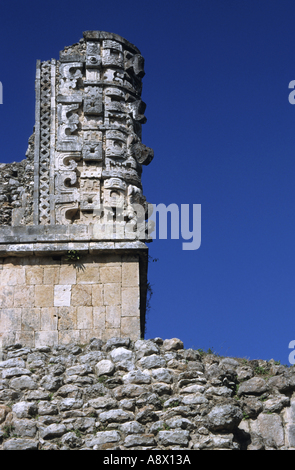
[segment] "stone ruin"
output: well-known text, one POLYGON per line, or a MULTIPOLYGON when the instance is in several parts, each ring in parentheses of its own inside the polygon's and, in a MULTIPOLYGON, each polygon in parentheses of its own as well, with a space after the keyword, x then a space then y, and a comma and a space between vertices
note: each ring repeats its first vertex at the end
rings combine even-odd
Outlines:
POLYGON ((148 249, 145 242, 149 241, 148 205, 142 191, 141 176, 142 166, 151 163, 153 151, 141 143, 141 128, 145 121, 145 104, 141 99, 144 59, 136 47, 118 35, 99 31, 86 31, 79 42, 61 51, 59 60, 37 61, 35 86, 36 97, 34 134, 30 137, 25 161, 0 165, 0 260, 0 346, 19 343, 31 347, 51 346, 73 342, 85 343, 94 337, 104 340, 117 336, 137 340, 144 335, 147 290, 147 271, 148 249))

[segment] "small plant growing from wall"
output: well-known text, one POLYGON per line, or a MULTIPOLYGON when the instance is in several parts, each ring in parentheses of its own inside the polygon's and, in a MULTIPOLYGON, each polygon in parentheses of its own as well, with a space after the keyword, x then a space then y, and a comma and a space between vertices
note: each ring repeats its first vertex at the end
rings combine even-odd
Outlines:
POLYGON ((82 257, 81 253, 77 250, 69 250, 67 253, 65 260, 70 264, 73 264, 75 268, 83 270, 85 269, 82 262, 81 261, 82 257))
POLYGON ((79 261, 81 257, 79 251, 75 250, 69 250, 67 253, 66 261, 73 262, 79 261))

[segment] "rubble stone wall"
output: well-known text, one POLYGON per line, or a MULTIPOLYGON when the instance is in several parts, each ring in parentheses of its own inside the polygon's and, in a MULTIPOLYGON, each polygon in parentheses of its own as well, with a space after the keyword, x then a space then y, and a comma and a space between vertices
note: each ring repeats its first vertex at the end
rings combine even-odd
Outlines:
POLYGON ((34 182, 34 135, 32 135, 29 140, 28 148, 25 159, 19 162, 5 163, 0 163, 0 226, 29 225, 33 225, 33 204, 34 182))
POLYGON ((207 354, 200 350, 184 349, 182 341, 175 338, 164 341, 160 338, 132 341, 128 338, 114 338, 104 342, 96 337, 86 344, 72 344, 49 347, 30 348, 15 344, 5 348, 0 368, 0 448, 4 450, 89 450, 210 450, 295 450, 295 369, 270 361, 238 359, 207 354))

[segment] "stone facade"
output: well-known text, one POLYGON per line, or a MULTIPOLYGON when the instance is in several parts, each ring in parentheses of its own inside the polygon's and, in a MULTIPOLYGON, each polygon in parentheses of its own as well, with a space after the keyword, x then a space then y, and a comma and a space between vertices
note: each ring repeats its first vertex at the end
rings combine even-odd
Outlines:
MULTIPOLYGON (((163 340, 159 338, 132 341, 128 338, 113 337, 105 342, 93 337, 87 344, 73 344, 34 348, 11 345, 4 349, 4 356, 0 362, 0 450, 94 450, 123 451, 144 450, 161 450, 170 456, 173 451, 216 450, 295 450, 295 368, 278 365, 275 361, 249 360, 239 358, 221 357, 198 350, 184 349, 182 341, 176 338, 163 340)), ((195 461, 192 453, 188 451, 187 456, 195 461)))
POLYGON ((20 342, 30 347, 42 347, 48 345, 66 344, 74 341, 84 343, 95 337, 103 339, 122 334, 135 340, 139 338, 140 326, 140 277, 138 256, 122 255, 86 255, 80 259, 78 264, 70 264, 64 258, 58 259, 37 256, 31 257, 6 258, 0 266, 0 292, 2 345, 20 342))
POLYGON ((29 346, 64 344, 79 339, 83 342, 94 336, 104 339, 116 335, 139 339, 144 333, 148 250, 145 243, 152 228, 146 221, 148 214, 148 204, 142 192, 141 178, 142 166, 150 163, 153 158, 153 150, 141 143, 141 128, 146 119, 144 115, 145 105, 141 99, 144 59, 136 47, 118 35, 99 31, 86 31, 79 42, 61 51, 59 60, 37 61, 36 80, 36 101, 34 134, 30 137, 26 160, 18 163, 4 164, 0 167, 0 254, 1 260, 0 343, 19 341, 29 346), (66 261, 73 253, 80 260, 74 267, 66 261))

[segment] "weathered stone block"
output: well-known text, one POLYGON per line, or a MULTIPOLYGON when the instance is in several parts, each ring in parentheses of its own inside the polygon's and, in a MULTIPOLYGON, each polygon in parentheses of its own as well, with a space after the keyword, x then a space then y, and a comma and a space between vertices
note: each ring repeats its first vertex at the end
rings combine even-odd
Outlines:
POLYGON ((61 265, 60 270, 60 283, 62 283, 66 285, 76 284, 77 277, 77 273, 76 268, 72 265, 61 265))
POLYGON ((1 332, 6 332, 20 330, 21 328, 21 308, 9 308, 7 309, 2 309, 0 313, 0 318, 1 332))
POLYGON ((2 373, 2 378, 4 379, 8 379, 14 377, 18 377, 24 375, 30 375, 31 373, 28 369, 19 367, 12 367, 10 368, 5 368, 2 373))
POLYGON ((99 339, 103 339, 103 335, 104 331, 96 329, 92 328, 94 329, 85 329, 79 330, 79 343, 84 344, 88 343, 94 337, 99 339))
POLYGON ((106 306, 106 328, 118 328, 119 330, 121 323, 121 306, 119 305, 112 306, 114 305, 110 306, 106 306))
POLYGON ((54 287, 54 306, 57 307, 69 307, 71 304, 71 285, 57 285, 55 286, 54 287))
POLYGON ((10 285, 8 286, 17 285, 25 285, 25 268, 21 266, 16 266, 8 267, 8 265, 5 265, 3 270, 1 270, 0 275, 0 285, 4 286, 5 285, 10 285))
MULTIPOLYGON (((159 356, 160 355, 153 354, 151 355, 146 357, 142 357, 138 362, 142 368, 143 369, 153 369, 162 368, 166 366, 166 362, 164 358, 159 356)), ((136 319, 137 321, 139 320, 137 319, 136 319)))
POLYGON ((121 275, 122 277, 121 270, 121 266, 104 266, 100 268, 100 278, 101 282, 105 284, 108 283, 121 283, 121 275))
POLYGON ((153 341, 137 340, 135 344, 135 347, 137 359, 139 359, 145 356, 149 356, 153 354, 159 354, 160 350, 158 346, 153 341))
POLYGON ((92 305, 95 307, 99 307, 103 305, 103 287, 101 284, 97 284, 92 286, 92 305))
POLYGON ((80 330, 76 329, 69 329, 67 330, 59 330, 58 333, 58 343, 60 344, 79 343, 80 343, 80 330))
POLYGON ((0 308, 9 308, 14 306, 14 286, 9 286, 3 285, 5 286, 0 286, 0 308))
MULTIPOLYGON (((3 333, 0 329, 0 334, 1 348, 18 342, 17 335, 20 332, 16 331, 3 331, 3 333)), ((2 330, 1 319, 1 313, 0 315, 0 322, 1 328, 2 330)))
POLYGON ((139 289, 136 287, 124 287, 126 288, 122 288, 122 317, 131 316, 131 317, 138 316, 139 314, 139 289))
POLYGON ((270 446, 272 446, 271 440, 273 441, 277 447, 282 447, 284 444, 284 432, 282 422, 282 420, 280 416, 276 414, 267 414, 261 413, 258 417, 258 424, 260 432, 265 442, 270 441, 270 446))
POLYGON ((77 284, 97 284, 99 281, 99 268, 98 266, 94 266, 87 264, 84 269, 79 270, 77 273, 77 284))
POLYGON ((123 262, 122 265, 122 287, 135 287, 139 286, 139 266, 138 261, 134 261, 136 262, 123 262))
POLYGON ((105 329, 102 333, 102 339, 105 341, 109 338, 116 336, 118 336, 122 333, 121 332, 120 328, 105 328, 105 329))
POLYGON ((35 331, 40 330, 41 322, 41 317, 40 308, 24 308, 22 309, 21 318, 21 329, 24 330, 33 330, 35 331))
POLYGON ((121 423, 134 419, 134 414, 129 412, 128 412, 118 409, 119 410, 115 410, 105 411, 99 414, 99 420, 103 423, 110 423, 114 422, 117 423, 121 423))
POLYGON ((58 319, 57 308, 53 307, 49 308, 41 308, 41 330, 47 331, 51 330, 55 330, 57 329, 58 319))
POLYGON ((73 330, 77 329, 77 307, 60 307, 57 309, 58 323, 58 330, 73 330))
POLYGON ((268 389, 267 384, 267 382, 263 379, 259 377, 254 377, 242 383, 238 391, 238 395, 249 394, 254 395, 258 395, 263 393, 268 389))
POLYGON ((41 331, 35 332, 35 347, 38 348, 45 346, 54 346, 58 344, 58 332, 57 330, 55 331, 41 331))
POLYGON ((54 306, 54 293, 53 286, 43 285, 36 285, 35 288, 35 307, 50 307, 54 306))
MULTIPOLYGON (((44 267, 44 271, 43 282, 44 285, 55 285, 59 283, 60 273, 60 268, 58 267, 44 267)), ((63 281, 67 284, 72 284, 69 282, 67 282, 63 281)), ((65 275, 62 279, 66 278, 66 276, 65 275)))
POLYGON ((92 307, 82 306, 78 307, 77 308, 77 327, 79 330, 82 329, 91 329, 93 328, 93 324, 92 307))
POLYGON ((15 286, 14 291, 14 307, 34 307, 35 305, 35 287, 33 286, 15 286))
POLYGON ((229 405, 220 406, 216 406, 212 409, 208 415, 208 421, 209 429, 213 431, 224 430, 232 431, 236 427, 238 426, 243 417, 242 412, 237 406, 229 405))
POLYGON ((131 360, 133 356, 133 353, 127 349, 123 347, 118 347, 120 348, 113 349, 110 354, 111 358, 113 362, 120 362, 124 360, 131 360))
POLYGON ((92 304, 92 286, 86 285, 73 285, 72 288, 72 296, 71 305, 74 306, 91 306, 92 304))
POLYGON ((17 331, 15 335, 15 340, 17 343, 24 344, 29 347, 35 347, 35 341, 34 330, 24 330, 20 331, 17 331))
POLYGON ((127 383, 134 384, 150 384, 151 382, 151 377, 149 373, 147 372, 143 372, 139 370, 132 370, 123 376, 122 379, 124 383, 129 384, 127 383))
POLYGON ((104 285, 104 305, 120 305, 121 303, 121 284, 117 283, 110 283, 104 285))
POLYGON ((43 277, 44 273, 43 268, 42 266, 27 266, 26 269, 26 284, 29 285, 42 285, 43 281, 43 277))
POLYGON ((136 340, 140 338, 140 321, 139 316, 135 317, 122 317, 121 320, 121 336, 126 337, 126 336, 131 338, 132 340, 136 340))
POLYGON ((100 306, 102 307, 93 307, 93 328, 98 329, 104 330, 105 329, 106 319, 106 307, 104 306, 100 306))
MULTIPOLYGON (((157 369, 152 371, 152 376, 155 382, 167 383, 169 384, 173 382, 173 376, 169 370, 167 369, 161 368, 157 368, 157 369)), ((204 387, 201 387, 202 391, 204 391, 204 387)), ((199 388, 197 391, 199 392, 199 388)), ((194 392, 193 390, 192 393, 194 392)))

